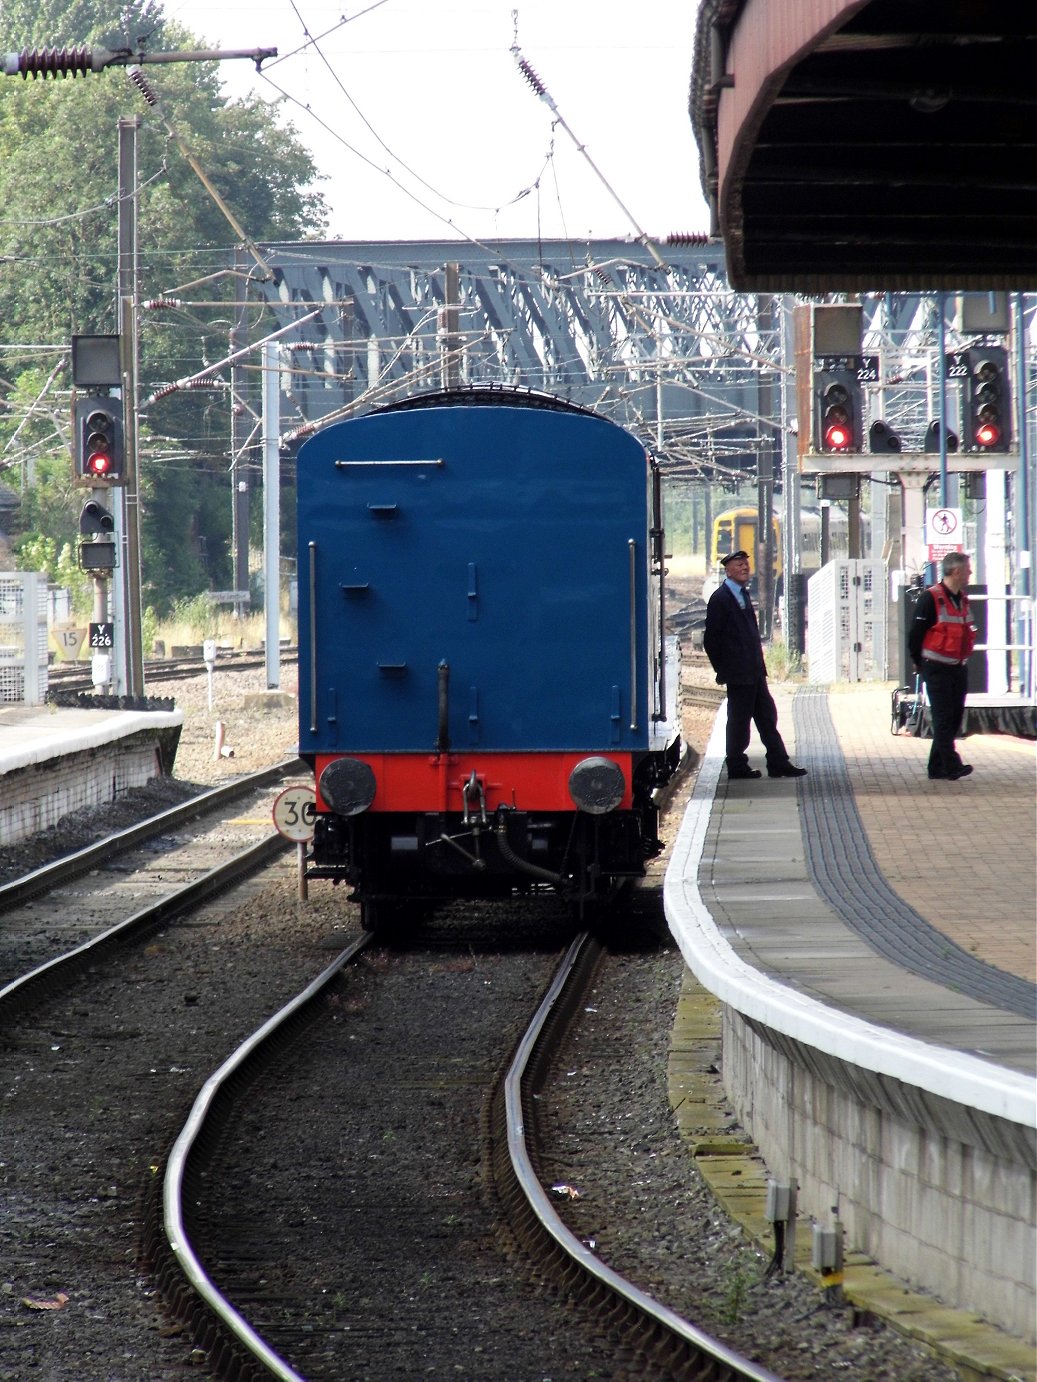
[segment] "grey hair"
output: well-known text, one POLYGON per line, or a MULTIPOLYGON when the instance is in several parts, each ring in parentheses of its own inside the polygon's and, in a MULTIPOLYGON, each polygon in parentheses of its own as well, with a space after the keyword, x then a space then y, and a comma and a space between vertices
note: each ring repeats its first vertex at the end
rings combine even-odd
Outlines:
POLYGON ((955 570, 965 565, 970 559, 967 553, 959 552, 950 552, 945 554, 942 560, 942 574, 945 576, 950 574, 955 570))

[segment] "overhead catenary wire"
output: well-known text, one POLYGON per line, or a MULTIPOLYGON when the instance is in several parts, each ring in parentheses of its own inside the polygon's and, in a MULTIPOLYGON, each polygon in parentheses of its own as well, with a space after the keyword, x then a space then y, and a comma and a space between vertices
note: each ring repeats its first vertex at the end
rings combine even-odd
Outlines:
MULTIPOLYGON (((460 202, 447 196, 429 182, 414 168, 390 148, 352 96, 320 46, 321 40, 348 23, 360 18, 388 1, 380 0, 359 13, 342 19, 323 34, 315 38, 311 35, 295 0, 288 0, 306 37, 306 42, 286 57, 311 50, 318 56, 345 99, 380 146, 394 161, 419 183, 442 201, 465 210, 483 210, 498 211, 502 208, 460 202)), ((504 205, 513 204, 529 194, 531 187, 526 187, 504 205)), ((261 75, 268 76, 264 68, 261 75)))
POLYGON ((223 215, 254 259, 267 280, 273 278, 273 272, 254 241, 238 220, 218 191, 187 144, 166 115, 156 94, 138 64, 127 67, 127 74, 148 105, 153 108, 183 156, 223 215))
POLYGON ((636 233, 636 239, 647 251, 660 269, 667 269, 667 264, 653 241, 638 223, 632 212, 628 209, 591 156, 584 143, 579 140, 562 115, 545 84, 522 53, 517 44, 513 44, 511 51, 522 74, 533 91, 548 105, 556 121, 572 140, 577 150, 585 159, 610 195, 630 222, 636 233))

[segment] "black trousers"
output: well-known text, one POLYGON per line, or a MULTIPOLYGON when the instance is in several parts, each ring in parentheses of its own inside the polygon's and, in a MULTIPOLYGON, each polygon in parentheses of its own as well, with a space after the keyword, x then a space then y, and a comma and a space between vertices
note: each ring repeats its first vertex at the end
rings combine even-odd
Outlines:
POLYGON ((766 677, 761 675, 755 682, 747 684, 728 684, 727 695, 726 759, 728 771, 738 772, 748 767, 747 749, 750 741, 750 727, 753 722, 765 749, 768 771, 778 771, 789 763, 789 755, 777 727, 777 708, 769 690, 766 677))
POLYGON ((955 747, 955 739, 960 732, 966 699, 968 674, 966 665, 941 664, 922 660, 921 673, 928 696, 933 737, 928 767, 930 775, 944 776, 962 766, 962 760, 955 747))

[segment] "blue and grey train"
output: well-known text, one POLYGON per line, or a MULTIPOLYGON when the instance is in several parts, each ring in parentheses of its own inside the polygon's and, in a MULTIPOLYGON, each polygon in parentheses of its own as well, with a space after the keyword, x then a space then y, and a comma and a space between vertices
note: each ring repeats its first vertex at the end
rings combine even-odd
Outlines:
POLYGON ((660 475, 653 460, 633 435, 591 411, 541 393, 474 388, 421 395, 318 430, 298 454, 300 754, 314 769, 317 815, 307 874, 350 883, 368 930, 399 912, 460 898, 490 898, 552 888, 579 908, 609 895, 659 851, 657 794, 678 767, 676 646, 663 637, 663 536, 660 475))

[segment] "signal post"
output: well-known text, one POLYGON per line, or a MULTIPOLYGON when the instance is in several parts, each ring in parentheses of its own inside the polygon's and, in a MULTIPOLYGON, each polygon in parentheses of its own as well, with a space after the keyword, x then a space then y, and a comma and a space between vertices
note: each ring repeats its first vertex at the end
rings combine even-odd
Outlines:
MULTIPOLYGON (((850 557, 861 555, 853 533, 862 473, 895 481, 900 498, 900 558, 896 563, 902 588, 911 585, 909 575, 930 574, 946 551, 963 550, 967 544, 957 492, 948 488, 948 474, 959 477, 966 496, 986 496, 984 536, 975 541, 991 630, 1012 622, 1011 601, 1023 598, 1010 593, 1005 577, 1007 492, 1003 473, 1020 473, 1019 429, 1014 425, 1007 302, 961 300, 956 325, 961 347, 945 350, 943 295, 939 295, 939 333, 930 379, 936 383, 928 426, 916 417, 904 438, 881 416, 885 375, 877 359, 861 352, 862 309, 858 305, 827 304, 794 308, 796 384, 799 417, 798 466, 800 476, 815 476, 822 507, 822 564, 829 558, 825 537, 825 500, 849 501, 850 557), (933 509, 933 484, 939 479, 939 499, 933 509)), ((1016 674, 1026 683, 1030 645, 1021 621, 1006 641, 994 637, 988 647, 984 689, 1002 692, 1016 674), (1010 652, 1022 650, 1017 671, 1012 672, 1010 652)), ((887 591, 891 606, 899 603, 899 589, 887 591)), ((1024 594, 1028 553, 1021 553, 1024 594)))
POLYGON ((983 336, 965 350, 941 354, 941 417, 930 421, 920 450, 905 449, 898 434, 879 416, 867 421, 866 390, 881 383, 878 357, 861 353, 862 309, 855 305, 818 305, 798 310, 796 354, 799 415, 811 423, 799 429, 799 473, 816 475, 820 498, 850 501, 851 557, 859 554, 852 537, 861 472, 884 473, 897 477, 903 494, 902 563, 906 568, 927 565, 925 487, 936 469, 970 476, 1017 468, 1020 459, 1013 449, 1012 403, 1007 348, 998 332, 983 336), (943 392, 949 382, 960 391, 960 437, 946 425, 943 392))
POLYGON ((109 686, 113 680, 113 654, 116 650, 114 622, 109 613, 110 584, 120 566, 117 516, 129 465, 125 441, 123 401, 111 392, 122 383, 119 336, 74 336, 72 343, 73 378, 75 387, 72 409, 73 487, 89 490, 80 514, 79 568, 93 576, 94 590, 90 643, 93 655, 92 679, 96 688, 109 686))

